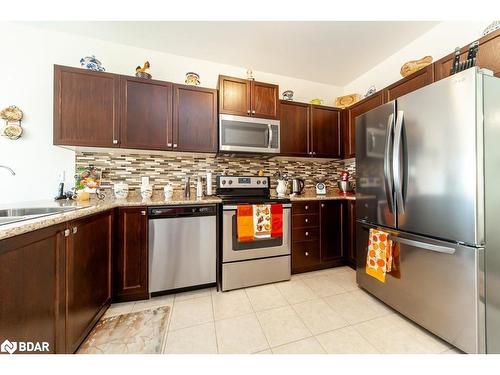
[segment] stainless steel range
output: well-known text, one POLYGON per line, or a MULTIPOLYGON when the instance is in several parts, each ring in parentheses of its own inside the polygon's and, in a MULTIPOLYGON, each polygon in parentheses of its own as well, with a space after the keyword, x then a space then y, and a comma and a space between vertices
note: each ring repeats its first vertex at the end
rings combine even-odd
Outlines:
POLYGON ((223 291, 280 281, 289 280, 291 276, 291 205, 289 199, 271 198, 270 193, 270 177, 234 176, 218 176, 216 186, 218 196, 223 200, 222 209, 222 245, 220 265, 221 281, 220 285, 223 291), (255 238, 251 240, 242 242, 238 240, 237 225, 237 210, 240 205, 257 205, 259 204, 269 205, 276 204, 282 204, 282 236, 265 238, 255 238))

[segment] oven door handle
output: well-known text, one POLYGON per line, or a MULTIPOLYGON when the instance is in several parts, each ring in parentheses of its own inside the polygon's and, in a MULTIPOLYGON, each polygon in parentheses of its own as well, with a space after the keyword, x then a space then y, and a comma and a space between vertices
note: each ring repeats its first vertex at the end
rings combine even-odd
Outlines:
MULTIPOLYGON (((235 211, 237 209, 237 205, 224 205, 223 208, 224 211, 235 211)), ((288 209, 291 208, 291 203, 284 203, 283 206, 284 209, 288 209)), ((274 203, 270 203, 268 204, 272 204, 274 203)))

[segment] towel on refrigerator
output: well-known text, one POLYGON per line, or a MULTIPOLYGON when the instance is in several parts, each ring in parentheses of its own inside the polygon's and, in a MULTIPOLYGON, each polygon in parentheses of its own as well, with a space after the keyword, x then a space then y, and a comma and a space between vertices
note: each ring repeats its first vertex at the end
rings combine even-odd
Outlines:
POLYGON ((253 205, 238 205, 236 214, 237 228, 237 238, 239 242, 246 242, 254 240, 254 230, 253 209, 253 205))
MULTIPOLYGON (((392 247, 392 241, 388 239, 388 233, 374 229, 370 229, 369 233, 368 246, 366 265, 366 273, 385 284, 386 273, 391 272, 393 260, 392 247)), ((399 260, 399 253, 398 258, 399 260)))

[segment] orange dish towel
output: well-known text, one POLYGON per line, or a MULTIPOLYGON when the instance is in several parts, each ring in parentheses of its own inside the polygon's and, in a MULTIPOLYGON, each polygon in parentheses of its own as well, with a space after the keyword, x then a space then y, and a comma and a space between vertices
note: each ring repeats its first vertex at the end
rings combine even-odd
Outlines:
POLYGON ((254 240, 254 236, 253 205, 237 205, 237 237, 239 242, 246 242, 254 240))
POLYGON ((385 274, 391 272, 393 259, 392 254, 392 241, 388 239, 388 233, 374 229, 370 229, 369 233, 368 248, 366 266, 366 273, 385 284, 385 274))

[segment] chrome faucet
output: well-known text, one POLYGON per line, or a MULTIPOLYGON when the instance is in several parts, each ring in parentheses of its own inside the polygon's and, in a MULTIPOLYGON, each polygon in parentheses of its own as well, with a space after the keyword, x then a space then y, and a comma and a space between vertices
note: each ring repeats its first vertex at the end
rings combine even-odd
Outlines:
POLYGON ((15 173, 10 167, 4 165, 0 165, 0 168, 3 168, 7 170, 8 170, 14 177, 15 173))
POLYGON ((190 197, 190 178, 185 176, 183 184, 184 193, 184 197, 185 199, 189 199, 190 197))

